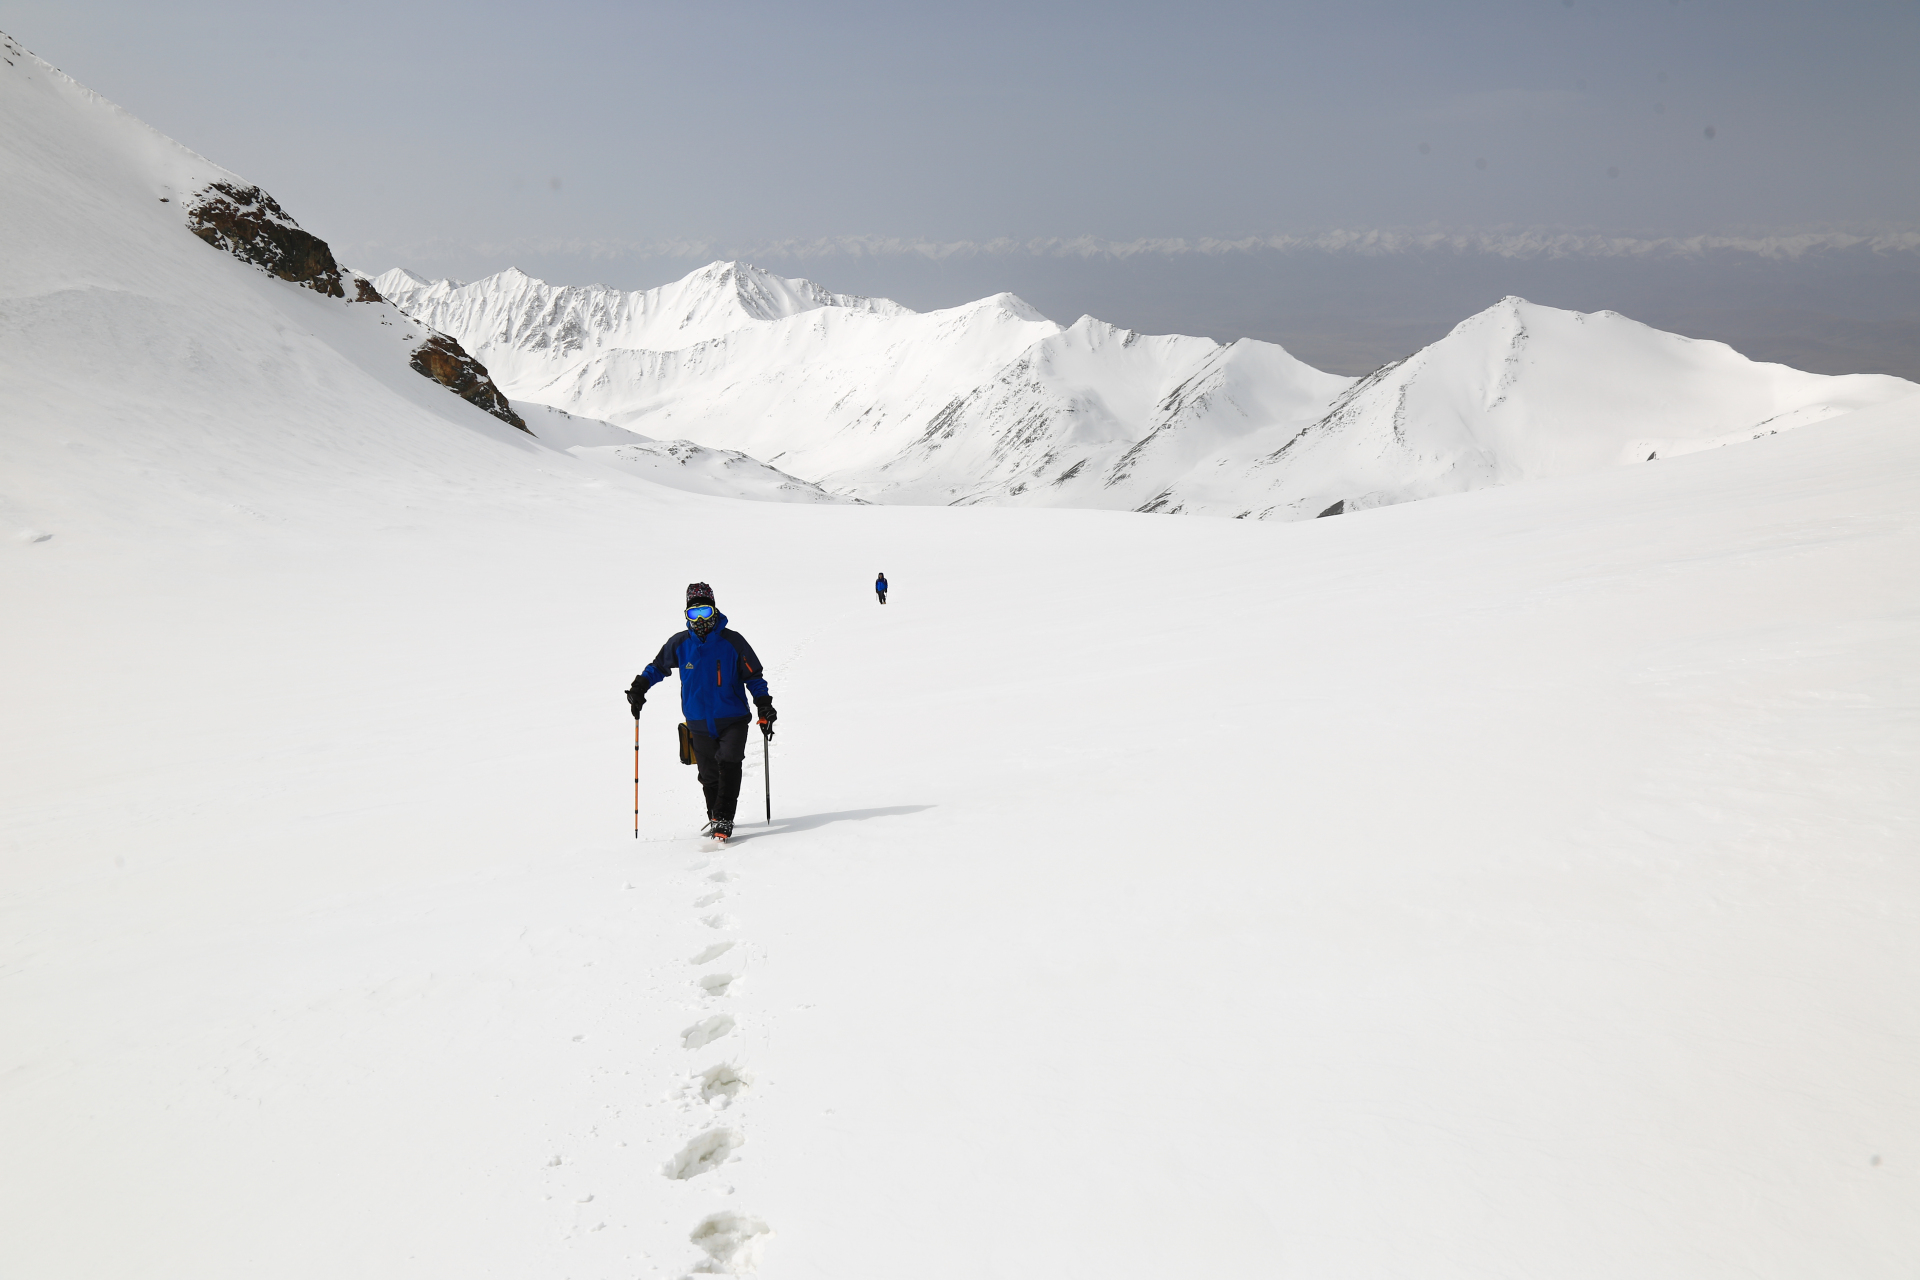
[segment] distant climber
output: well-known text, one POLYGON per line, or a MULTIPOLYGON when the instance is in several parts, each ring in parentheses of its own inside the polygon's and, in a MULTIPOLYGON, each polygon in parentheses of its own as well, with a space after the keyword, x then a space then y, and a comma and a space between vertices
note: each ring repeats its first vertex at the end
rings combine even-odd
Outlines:
POLYGON ((886 603, 888 584, 884 572, 880 572, 877 577, 874 588, 878 597, 878 601, 882 606, 886 603))
POLYGON ((717 610, 712 589, 707 583, 692 583, 686 588, 686 629, 670 637, 653 660, 634 680, 626 695, 632 713, 638 720, 648 689, 678 669, 686 728, 706 802, 708 823, 702 834, 723 841, 732 838, 749 723, 754 721, 746 698, 750 693, 763 735, 771 736, 776 716, 760 660, 744 637, 727 627, 727 618, 717 610))

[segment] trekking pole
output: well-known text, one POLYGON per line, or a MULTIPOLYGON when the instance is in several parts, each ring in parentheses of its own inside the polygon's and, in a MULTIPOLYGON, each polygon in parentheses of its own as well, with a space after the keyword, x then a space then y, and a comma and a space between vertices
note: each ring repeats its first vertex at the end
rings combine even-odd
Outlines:
POLYGON ((637 711, 634 718, 635 724, 634 761, 634 836, 637 841, 639 834, 639 772, 640 750, 640 720, 637 711))
POLYGON ((763 725, 763 777, 766 789, 766 822, 770 826, 771 818, 770 775, 770 741, 772 734, 770 725, 763 725))

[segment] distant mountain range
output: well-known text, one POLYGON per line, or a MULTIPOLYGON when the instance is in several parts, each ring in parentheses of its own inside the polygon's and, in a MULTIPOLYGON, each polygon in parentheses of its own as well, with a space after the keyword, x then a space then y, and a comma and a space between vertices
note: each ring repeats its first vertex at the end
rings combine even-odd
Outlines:
POLYGON ((1294 520, 1653 459, 1748 439, 1913 394, 1916 384, 1879 375, 1822 376, 1747 360, 1726 346, 1665 334, 1612 313, 1576 314, 1509 298, 1461 322, 1442 339, 1360 378, 1319 371, 1269 341, 1145 335, 1086 317, 1064 328, 1009 292, 924 313, 733 262, 714 262, 669 285, 642 291, 555 287, 513 270, 465 285, 393 271, 373 280, 340 264, 328 244, 257 186, 178 145, 0 36, 0 240, 0 369, 8 466, 0 517, 45 532, 74 510, 120 520, 114 467, 148 485, 161 476, 200 507, 260 512, 268 500, 337 507, 374 452, 430 475, 468 466, 516 492, 518 468, 598 463, 589 487, 640 484, 778 502, 1037 505, 1294 520))
POLYGON ((1667 334, 1610 312, 1574 313, 1509 298, 1461 322, 1444 338, 1359 380, 1315 370, 1271 342, 1141 335, 1086 316, 1064 328, 1009 293, 923 314, 886 300, 845 295, 737 262, 716 262, 652 291, 550 286, 514 269, 465 285, 391 270, 373 281, 382 295, 471 350, 510 397, 637 432, 745 454, 833 494, 881 502, 1066 506, 1291 520, 1667 457, 1788 429, 1920 391, 1915 384, 1885 375, 1825 376, 1749 360, 1724 345, 1667 334))

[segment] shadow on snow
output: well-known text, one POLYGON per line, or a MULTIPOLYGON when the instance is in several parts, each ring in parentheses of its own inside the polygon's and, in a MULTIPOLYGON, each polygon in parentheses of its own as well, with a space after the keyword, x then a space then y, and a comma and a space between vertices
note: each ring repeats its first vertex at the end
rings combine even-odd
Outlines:
POLYGON ((835 812, 788 818, 776 816, 770 826, 762 819, 738 818, 736 840, 763 835, 787 834, 814 829, 839 822, 869 820, 875 818, 910 815, 930 809, 933 805, 899 805, 893 806, 835 812))

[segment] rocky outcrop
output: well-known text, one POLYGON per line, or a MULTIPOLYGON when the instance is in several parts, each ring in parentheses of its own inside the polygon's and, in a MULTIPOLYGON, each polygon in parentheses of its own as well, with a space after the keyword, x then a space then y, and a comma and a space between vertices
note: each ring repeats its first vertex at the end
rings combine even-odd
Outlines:
MULTIPOLYGON (((329 297, 347 298, 345 282, 352 281, 355 302, 379 304, 385 301, 369 279, 342 270, 326 242, 300 228, 269 194, 257 187, 218 182, 195 194, 188 208, 188 229, 197 237, 281 279, 296 283, 329 297)), ((410 367, 483 410, 521 430, 533 434, 489 376, 488 371, 453 339, 437 332, 411 354, 410 367)))
POLYGON ((464 399, 505 422, 532 434, 523 419, 513 410, 484 367, 450 337, 436 333, 412 353, 410 364, 415 371, 438 382, 464 399))
MULTIPOLYGON (((194 235, 281 279, 300 284, 328 297, 345 298, 342 272, 326 242, 305 231, 260 187, 218 182, 195 194, 188 208, 188 226, 194 235)), ((372 288, 362 283, 360 302, 372 288)))

